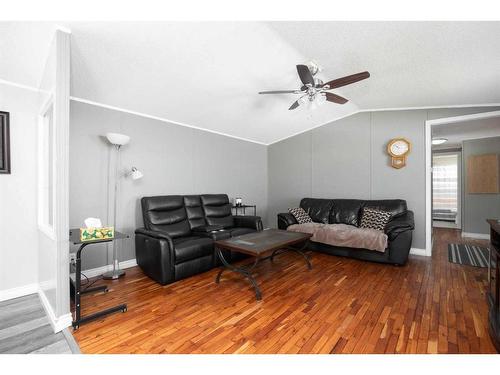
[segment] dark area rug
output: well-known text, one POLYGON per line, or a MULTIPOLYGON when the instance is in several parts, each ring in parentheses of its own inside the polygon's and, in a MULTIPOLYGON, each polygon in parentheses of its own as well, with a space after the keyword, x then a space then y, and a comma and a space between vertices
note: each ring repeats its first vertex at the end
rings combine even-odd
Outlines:
POLYGON ((489 249, 482 247, 473 245, 461 244, 448 244, 448 253, 449 261, 453 263, 478 267, 482 267, 484 268, 488 267, 489 249))

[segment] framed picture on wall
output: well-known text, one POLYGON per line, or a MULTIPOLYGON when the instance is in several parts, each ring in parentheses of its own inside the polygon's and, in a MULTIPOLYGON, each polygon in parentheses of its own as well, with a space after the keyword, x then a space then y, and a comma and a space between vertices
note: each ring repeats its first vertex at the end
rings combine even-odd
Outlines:
POLYGON ((10 157, 10 144, 9 121, 9 113, 0 111, 0 173, 5 174, 11 174, 10 157))

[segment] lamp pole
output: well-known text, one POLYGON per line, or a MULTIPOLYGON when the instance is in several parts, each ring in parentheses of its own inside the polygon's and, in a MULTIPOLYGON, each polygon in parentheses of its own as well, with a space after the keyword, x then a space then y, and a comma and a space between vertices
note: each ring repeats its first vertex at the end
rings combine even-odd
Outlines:
MULTIPOLYGON (((120 158, 120 154, 121 144, 115 144, 116 152, 115 173, 114 190, 113 223, 115 232, 117 229, 117 213, 118 191, 119 176, 120 158)), ((113 247, 113 270, 107 272, 103 274, 103 279, 117 279, 125 274, 125 272, 119 268, 118 251, 118 241, 113 241, 112 245, 113 247)))

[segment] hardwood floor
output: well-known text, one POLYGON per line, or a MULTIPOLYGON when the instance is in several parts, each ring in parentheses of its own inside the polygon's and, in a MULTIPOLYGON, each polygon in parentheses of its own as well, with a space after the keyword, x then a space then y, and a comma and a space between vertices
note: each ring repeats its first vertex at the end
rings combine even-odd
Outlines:
MULTIPOLYGON (((217 269, 164 287, 147 278, 138 267, 128 269, 125 277, 117 281, 106 281, 111 290, 107 295, 83 296, 83 314, 124 301, 128 304, 128 312, 114 314, 100 320, 83 325, 74 334, 83 353, 496 353, 488 333, 486 290, 486 269, 448 263, 447 244, 463 242, 458 231, 449 229, 435 229, 433 258, 411 256, 409 263, 403 267, 371 263, 310 252, 314 270, 308 271, 304 262, 295 254, 284 254, 276 258, 274 264, 266 261, 257 267, 256 274, 263 293, 263 300, 258 303, 248 283, 230 272, 224 273, 220 285, 214 284, 217 269)), ((486 241, 474 241, 486 246, 486 241)))

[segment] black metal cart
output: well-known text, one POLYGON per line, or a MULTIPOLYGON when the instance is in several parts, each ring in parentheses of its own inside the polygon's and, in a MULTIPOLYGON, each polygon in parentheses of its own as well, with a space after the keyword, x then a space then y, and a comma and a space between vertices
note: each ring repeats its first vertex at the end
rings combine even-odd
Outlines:
POLYGON ((80 246, 76 253, 75 276, 75 280, 70 280, 74 289, 74 297, 75 313, 72 325, 75 330, 78 329, 81 324, 118 311, 127 312, 127 304, 122 304, 82 317, 81 314, 81 295, 83 294, 102 291, 103 292, 108 292, 108 288, 105 285, 93 287, 89 287, 82 289, 81 278, 81 255, 84 248, 89 245, 98 244, 129 238, 127 234, 115 231, 113 239, 109 239, 86 241, 80 241, 80 228, 75 229, 71 229, 69 234, 71 243, 80 246))

